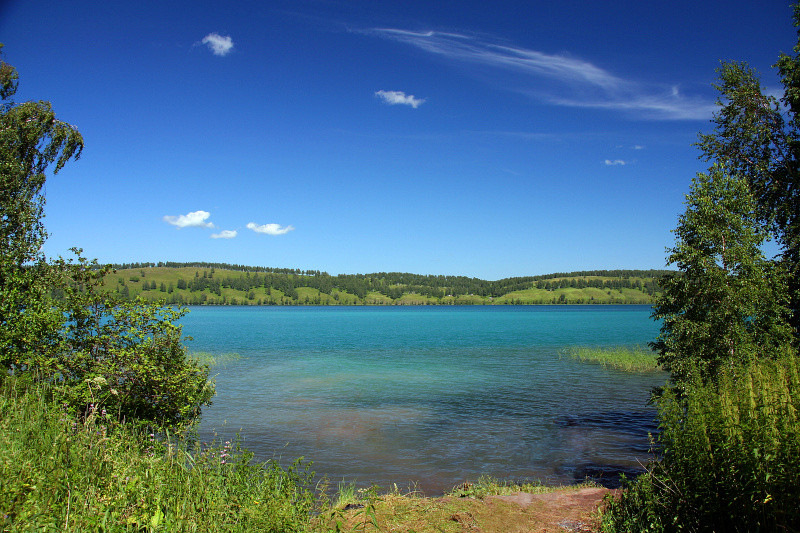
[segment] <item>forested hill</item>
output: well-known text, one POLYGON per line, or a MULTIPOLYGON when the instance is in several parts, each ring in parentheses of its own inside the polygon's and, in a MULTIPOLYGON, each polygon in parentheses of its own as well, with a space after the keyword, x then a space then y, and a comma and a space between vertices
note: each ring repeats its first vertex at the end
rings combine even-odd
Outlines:
POLYGON ((141 296, 150 300, 163 300, 170 304, 205 305, 443 305, 522 304, 649 304, 659 291, 658 281, 668 270, 608 270, 584 271, 512 278, 490 281, 462 276, 424 275, 391 272, 331 275, 322 271, 247 266, 218 263, 168 263, 135 263, 113 265, 116 271, 106 278, 106 288, 129 298, 141 296))

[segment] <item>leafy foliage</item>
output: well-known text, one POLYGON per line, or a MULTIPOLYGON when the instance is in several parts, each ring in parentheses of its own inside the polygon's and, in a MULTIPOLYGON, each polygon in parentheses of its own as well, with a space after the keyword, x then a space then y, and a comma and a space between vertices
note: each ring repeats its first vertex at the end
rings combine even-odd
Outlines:
POLYGON ((126 423, 110 431, 98 410, 79 420, 66 413, 59 403, 46 400, 53 395, 48 385, 23 389, 10 378, 0 390, 0 530, 9 531, 242 531, 287 532, 306 531, 315 502, 310 466, 299 461, 284 467, 274 461, 255 463, 251 453, 241 449, 235 441, 204 448, 189 445, 184 441, 159 440, 126 423))
POLYGON ((796 483, 800 473, 800 367, 797 357, 785 357, 778 360, 756 361, 742 368, 724 370, 715 384, 704 384, 698 380, 688 384, 680 396, 670 389, 658 400, 661 432, 657 441, 663 454, 661 460, 650 465, 649 471, 623 492, 618 500, 610 501, 604 517, 606 531, 793 531, 800 527, 800 486, 796 483))
POLYGON ((657 300, 654 316, 663 320, 660 336, 652 346, 660 353, 659 361, 671 371, 675 386, 657 398, 661 433, 658 438, 661 459, 650 464, 649 471, 608 504, 604 518, 604 531, 800 531, 800 416, 800 367, 797 344, 800 339, 800 164, 800 10, 798 3, 794 8, 798 36, 797 57, 782 55, 777 65, 783 80, 786 117, 777 100, 763 94, 756 74, 744 63, 725 63, 719 71, 720 111, 714 116, 715 132, 699 136, 704 158, 716 162, 708 175, 698 175, 687 198, 687 208, 676 229, 677 241, 668 260, 678 265, 680 273, 661 280, 665 293, 657 300), (765 259, 760 247, 770 235, 783 247, 779 260, 765 259))
POLYGON ((56 119, 49 102, 27 102, 16 105, 11 100, 18 87, 18 75, 15 69, 0 59, 0 190, 0 363, 4 367, 19 363, 26 354, 37 351, 39 339, 48 339, 52 334, 55 319, 49 313, 47 302, 46 268, 40 249, 47 235, 41 221, 44 202, 42 191, 46 178, 45 171, 52 165, 56 173, 71 159, 79 157, 83 148, 83 139, 75 127, 56 119))
POLYGON ((0 66, 0 95, 5 99, 0 109, 0 283, 0 380, 9 375, 53 383, 52 392, 76 411, 105 410, 106 416, 121 420, 135 421, 160 429, 184 429, 198 417, 201 406, 209 403, 214 390, 208 381, 208 367, 188 359, 181 341, 181 328, 174 323, 184 312, 139 300, 123 301, 101 288, 110 268, 101 268, 79 256, 77 263, 60 260, 51 265, 45 262, 40 250, 46 235, 41 219, 44 202, 43 189, 47 169, 53 165, 55 173, 70 160, 79 156, 83 148, 83 139, 75 127, 57 120, 49 102, 14 103, 7 100, 16 92, 18 76, 14 68, 2 62, 0 66))
POLYGON ((678 266, 680 273, 666 276, 661 281, 664 292, 657 300, 653 316, 662 320, 661 334, 653 345, 660 355, 659 363, 672 372, 673 381, 680 382, 691 377, 691 371, 697 371, 701 380, 713 379, 723 364, 736 365, 756 357, 773 357, 785 352, 791 347, 792 333, 787 324, 787 291, 783 266, 766 259, 760 249, 767 235, 754 219, 755 202, 744 179, 728 175, 717 165, 708 175, 700 174, 694 181, 686 202, 687 207, 675 231, 677 242, 667 261, 678 266))
POLYGON ((208 378, 209 367, 189 358, 182 342, 181 327, 175 323, 186 311, 141 300, 122 301, 100 289, 109 268, 98 269, 79 255, 77 262, 59 260, 53 266, 63 277, 55 304, 65 320, 59 332, 57 344, 46 358, 32 361, 32 365, 41 375, 54 377, 61 398, 76 408, 86 410, 91 404, 96 409, 101 407, 118 420, 141 421, 159 428, 183 429, 192 424, 199 415, 201 406, 209 403, 215 391, 208 378))
MULTIPOLYGON (((782 247, 782 259, 788 275, 787 282, 792 314, 790 318, 796 337, 800 338, 800 38, 793 55, 781 54, 776 65, 784 87, 784 94, 779 102, 775 97, 764 94, 757 73, 744 62, 724 62, 718 72, 719 111, 714 118, 715 129, 712 133, 700 135, 699 146, 705 159, 719 163, 732 175, 746 179, 755 200, 754 216, 763 227, 782 247)), ((800 3, 794 6, 795 25, 800 27, 800 3)))

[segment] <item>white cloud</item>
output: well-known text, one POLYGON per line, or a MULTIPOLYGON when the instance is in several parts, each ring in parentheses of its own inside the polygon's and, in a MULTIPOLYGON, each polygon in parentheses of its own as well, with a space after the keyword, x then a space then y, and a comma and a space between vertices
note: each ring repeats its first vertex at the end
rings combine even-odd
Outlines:
POLYGON ((415 109, 425 102, 425 99, 417 98, 413 95, 407 95, 402 91, 387 91, 381 90, 374 93, 374 95, 382 99, 386 103, 390 105, 408 105, 415 109))
POLYGON ((210 33, 203 38, 201 42, 207 46, 216 56, 224 56, 228 54, 232 51, 234 44, 230 36, 222 36, 216 33, 210 33))
POLYGON ((174 216, 168 215, 163 217, 164 221, 179 228, 190 227, 201 227, 212 228, 215 226, 211 223, 205 221, 210 217, 210 213, 205 211, 200 210, 198 211, 192 212, 185 215, 174 216))
POLYGON ((413 46, 444 59, 470 64, 473 71, 476 66, 492 69, 501 69, 521 77, 513 83, 504 80, 503 84, 536 99, 560 106, 603 108, 628 112, 639 118, 654 119, 708 119, 716 108, 715 103, 701 98, 684 96, 673 84, 645 84, 619 77, 589 62, 564 54, 551 54, 461 34, 437 32, 418 32, 389 28, 377 28, 364 32, 413 46))
POLYGON ((604 162, 606 166, 623 166, 628 164, 628 162, 619 159, 613 160, 606 159, 605 162, 604 162))
POLYGON ((688 98, 678 95, 665 93, 657 94, 644 94, 640 88, 633 88, 633 90, 605 97, 583 99, 554 97, 550 99, 551 103, 564 106, 601 108, 617 110, 628 112, 645 119, 690 120, 708 120, 717 109, 716 103, 698 98, 688 98))
POLYGON ((223 230, 219 233, 213 234, 209 238, 216 239, 231 239, 236 237, 238 233, 236 230, 223 230))
POLYGON ((644 146, 640 145, 634 145, 633 148, 635 150, 643 150, 644 148, 644 146))
POLYGON ((294 227, 290 225, 283 227, 278 224, 272 223, 262 225, 258 225, 252 222, 249 222, 246 227, 257 233, 272 235, 282 235, 287 233, 295 229, 294 227))

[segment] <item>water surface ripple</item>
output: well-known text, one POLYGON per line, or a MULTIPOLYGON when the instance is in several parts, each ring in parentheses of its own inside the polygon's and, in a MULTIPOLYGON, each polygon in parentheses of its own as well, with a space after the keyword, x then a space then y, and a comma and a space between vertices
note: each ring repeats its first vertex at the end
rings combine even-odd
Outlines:
POLYGON ((655 337, 658 329, 647 306, 489 306, 475 307, 198 307, 183 319, 184 333, 193 337, 189 350, 240 356, 215 367, 217 395, 212 406, 204 410, 200 432, 202 440, 227 439, 240 432, 246 446, 262 459, 277 458, 289 461, 301 455, 314 462, 313 469, 335 483, 344 480, 361 485, 416 485, 430 495, 486 474, 503 479, 537 479, 552 483, 572 482, 588 475, 612 481, 618 472, 635 471, 647 458, 647 433, 654 430, 652 409, 646 405, 649 389, 664 383, 664 374, 630 374, 576 361, 563 354, 571 346, 642 346, 655 337))

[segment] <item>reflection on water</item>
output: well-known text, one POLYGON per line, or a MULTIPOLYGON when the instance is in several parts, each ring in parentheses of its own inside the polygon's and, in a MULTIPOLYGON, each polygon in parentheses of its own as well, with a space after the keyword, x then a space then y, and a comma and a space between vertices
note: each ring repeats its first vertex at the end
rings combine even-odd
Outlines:
POLYGON ((565 448, 572 450, 571 463, 562 465, 562 472, 577 481, 590 478, 610 488, 620 487, 620 475, 630 478, 641 472, 651 447, 648 436, 656 433, 658 429, 654 410, 632 411, 600 412, 579 415, 566 415, 558 418, 556 422, 565 448))
POLYGON ((199 308, 185 318, 185 332, 195 338, 190 348, 213 353, 239 352, 243 357, 217 369, 217 396, 212 407, 205 409, 200 433, 203 439, 230 437, 239 431, 246 446, 262 458, 280 457, 288 461, 301 455, 314 461, 313 470, 336 482, 344 479, 362 485, 414 484, 429 494, 443 492, 462 482, 486 474, 503 479, 537 479, 554 483, 573 482, 589 475, 613 484, 619 473, 634 471, 647 459, 648 433, 655 430, 652 411, 646 404, 650 388, 663 384, 664 375, 631 375, 560 356, 569 345, 642 345, 654 337, 658 327, 649 320, 649 308, 586 307, 560 308, 420 308, 392 309, 302 308, 296 309, 232 308, 199 308))

